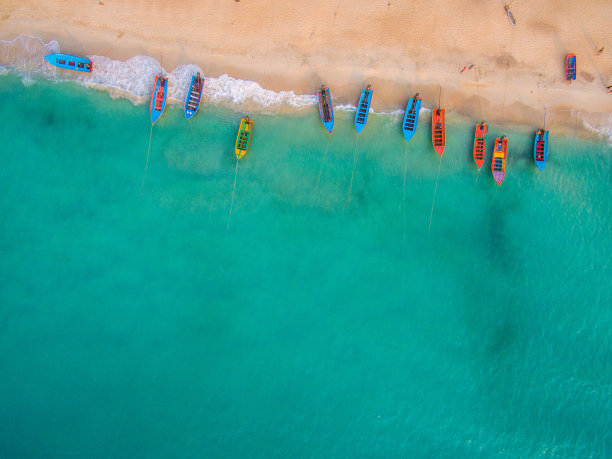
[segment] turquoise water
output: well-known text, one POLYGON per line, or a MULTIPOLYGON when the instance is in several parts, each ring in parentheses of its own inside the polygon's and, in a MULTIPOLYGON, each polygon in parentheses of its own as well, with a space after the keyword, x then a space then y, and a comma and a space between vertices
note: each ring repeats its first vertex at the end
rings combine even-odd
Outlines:
POLYGON ((478 176, 470 154, 474 125, 448 117, 447 147, 442 160, 431 227, 428 231, 439 160, 431 147, 429 117, 421 117, 419 131, 408 145, 402 138, 399 116, 373 115, 357 139, 351 113, 337 112, 334 134, 325 133, 315 110, 289 116, 255 114, 255 130, 249 153, 240 163, 229 231, 227 227, 234 174, 233 144, 241 114, 205 105, 189 124, 179 106, 170 106, 153 129, 148 170, 142 186, 150 127, 149 108, 68 83, 38 82, 25 88, 16 76, 1 76, 0 221, 0 456, 5 457, 559 457, 609 457, 612 453, 611 146, 551 135, 549 163, 542 174, 532 161, 532 132, 491 127, 486 167, 478 176), (499 188, 490 174, 490 150, 496 136, 505 133, 511 137, 507 177, 499 188), (354 150, 357 154, 349 205, 354 150), (404 152, 407 172, 404 192, 404 152))

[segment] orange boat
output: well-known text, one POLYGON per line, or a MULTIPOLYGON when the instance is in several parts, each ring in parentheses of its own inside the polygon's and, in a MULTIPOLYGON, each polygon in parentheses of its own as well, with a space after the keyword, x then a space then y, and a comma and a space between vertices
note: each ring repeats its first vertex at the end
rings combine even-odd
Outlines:
POLYGON ((434 148, 439 155, 442 157, 445 146, 445 120, 444 116, 445 110, 440 108, 433 110, 432 115, 432 139, 434 148))
POLYGON ((488 126, 483 120, 481 123, 476 126, 475 138, 474 143, 473 152, 473 156, 479 170, 482 166, 485 158, 486 152, 486 140, 487 136, 488 126))

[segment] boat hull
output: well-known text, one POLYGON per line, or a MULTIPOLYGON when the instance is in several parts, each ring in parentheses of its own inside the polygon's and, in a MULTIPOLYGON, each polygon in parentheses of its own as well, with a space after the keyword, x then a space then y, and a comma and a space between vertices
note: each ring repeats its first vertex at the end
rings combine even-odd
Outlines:
POLYGON ((92 73, 93 65, 90 59, 71 55, 56 53, 55 53, 45 56, 45 60, 50 63, 50 64, 59 68, 75 71, 78 71, 88 73, 92 73))
POLYGON ((566 57, 565 66, 566 80, 570 81, 576 80, 576 56, 573 54, 568 54, 566 57))
POLYGON ((197 75, 193 75, 191 81, 189 89, 185 103, 185 113, 186 119, 190 119, 198 111, 201 100, 203 89, 204 80, 202 77, 198 82, 197 75))
POLYGON ((240 160, 246 153, 248 149, 252 133, 253 127, 253 121, 248 118, 242 118, 241 121, 238 132, 235 145, 235 153, 237 160, 240 160))
POLYGON ((318 90, 317 91, 317 95, 319 107, 320 117, 323 124, 326 129, 331 133, 333 129, 334 119, 333 109, 330 90, 325 86, 318 90))
POLYGON ((476 164, 479 169, 481 168, 484 162, 486 154, 486 142, 488 129, 488 125, 483 122, 476 126, 475 137, 473 151, 473 156, 476 164))
POLYGON ((152 124, 155 124, 162 114, 166 106, 167 90, 168 83, 167 79, 156 75, 150 105, 150 111, 152 124))
POLYGON ((493 177, 495 181, 500 186, 505 177, 505 173, 507 157, 507 150, 508 140, 504 135, 504 137, 496 139, 493 154, 492 165, 491 165, 493 177))
POLYGON ((534 142, 534 159, 537 166, 542 172, 546 165, 547 161, 548 139, 549 131, 538 130, 534 142))
POLYGON ((362 89, 362 91, 359 103, 356 114, 354 123, 357 133, 360 133, 366 125, 368 117, 370 107, 373 91, 369 89, 362 89))
POLYGON ((417 98, 418 94, 413 97, 409 98, 405 114, 403 119, 402 128, 403 133, 406 140, 407 141, 411 140, 415 133, 417 129, 418 122, 422 99, 418 97, 417 98))
POLYGON ((432 142, 435 150, 441 157, 444 151, 445 145, 445 109, 436 109, 432 111, 432 142))

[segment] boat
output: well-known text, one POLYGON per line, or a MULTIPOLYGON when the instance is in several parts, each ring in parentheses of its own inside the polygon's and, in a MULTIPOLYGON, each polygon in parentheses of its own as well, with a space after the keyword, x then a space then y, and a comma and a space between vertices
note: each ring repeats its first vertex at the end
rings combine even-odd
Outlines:
POLYGON ((202 79, 199 72, 192 76, 192 77, 187 97, 185 103, 185 115, 187 119, 191 118, 198 110, 200 103, 203 90, 204 79, 202 79))
POLYGON ((235 154, 238 161, 246 154, 249 144, 253 128, 253 121, 247 116, 246 118, 242 118, 241 121, 236 140, 235 149, 235 154))
POLYGON ((373 92, 369 84, 365 89, 362 89, 362 91, 354 122, 357 133, 360 133, 366 125, 368 117, 373 92))
POLYGON ((572 80, 576 80, 576 58, 575 54, 568 54, 566 57, 565 66, 566 80, 570 81, 570 84, 572 80))
POLYGON ((483 165, 486 154, 486 142, 487 136, 488 126, 483 120, 481 123, 476 125, 475 137, 474 141, 473 154, 474 159, 479 170, 483 165))
POLYGON ((168 80, 161 76, 156 76, 155 79, 154 86, 151 98, 150 107, 151 118, 152 124, 156 124, 155 123, 163 113, 166 103, 168 80))
POLYGON ((333 108, 332 104, 330 91, 328 87, 323 84, 320 89, 317 90, 317 94, 319 109, 321 120, 326 129, 331 133, 333 128, 334 121, 333 108))
POLYGON ((535 162, 538 168, 543 171, 546 165, 547 160, 548 140, 549 131, 542 129, 538 129, 536 133, 534 144, 534 156, 535 162))
POLYGON ((505 175, 506 164, 507 154, 507 148, 508 140, 506 136, 501 137, 496 139, 494 148, 493 152, 492 169, 492 173, 495 181, 499 186, 503 182, 505 175))
POLYGON ((444 120, 445 109, 439 109, 439 108, 432 111, 432 139, 434 148, 437 153, 442 157, 445 146, 445 118, 444 120))
POLYGON ((421 104, 423 100, 419 97, 419 93, 416 93, 414 97, 409 98, 402 126, 403 133, 406 141, 410 140, 416 132, 421 104))
POLYGON ((508 18, 512 26, 516 27, 516 21, 514 16, 509 7, 509 5, 505 5, 505 10, 508 18))
POLYGON ((57 67, 61 68, 75 71, 79 71, 89 73, 93 71, 93 65, 90 59, 66 54, 54 53, 49 55, 45 56, 45 60, 51 64, 57 67))

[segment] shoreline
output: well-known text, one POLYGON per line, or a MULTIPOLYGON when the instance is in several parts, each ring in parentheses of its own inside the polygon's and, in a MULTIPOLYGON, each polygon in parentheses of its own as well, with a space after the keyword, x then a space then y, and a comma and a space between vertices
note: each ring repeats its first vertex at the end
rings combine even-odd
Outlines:
MULTIPOLYGON (((325 82, 331 89, 334 106, 357 104, 361 88, 370 83, 374 90, 372 109, 377 113, 403 112, 408 98, 419 91, 425 108, 437 107, 441 87, 441 107, 477 121, 485 119, 492 124, 532 126, 534 130, 543 126, 545 107, 547 128, 592 136, 592 130, 612 142, 612 95, 606 93, 606 75, 612 75, 612 42, 603 55, 593 57, 595 43, 606 43, 605 30, 600 26, 612 20, 612 10, 605 8, 606 1, 585 2, 566 11, 561 8, 546 21, 527 8, 512 7, 519 27, 512 27, 503 13, 503 5, 480 5, 480 14, 491 24, 471 34, 473 7, 468 0, 454 0, 453 4, 466 10, 460 21, 453 22, 451 12, 434 8, 441 0, 413 5, 385 5, 357 0, 353 3, 370 13, 365 21, 346 9, 315 0, 318 9, 286 6, 279 0, 267 0, 258 4, 230 2, 220 6, 209 0, 196 2, 203 7, 192 19, 182 6, 168 6, 163 1, 153 0, 151 9, 167 15, 168 27, 154 34, 149 30, 160 22, 144 14, 143 5, 82 5, 74 0, 38 5, 29 0, 17 3, 9 1, 8 13, 1 20, 0 40, 10 41, 22 34, 38 37, 46 43, 56 39, 62 52, 110 58, 109 72, 138 56, 153 56, 141 76, 141 86, 152 88, 147 76, 161 59, 171 74, 186 72, 185 68, 200 69, 204 76, 217 80, 217 91, 232 93, 232 83, 257 93, 254 97, 235 93, 233 99, 243 101, 241 105, 223 96, 211 102, 246 111, 291 111, 297 108, 291 104, 299 98, 298 106, 307 106, 319 86, 325 82), (571 86, 563 79, 563 58, 568 49, 578 55, 578 79, 571 86), (414 20, 420 15, 435 24, 446 23, 448 30, 434 41, 427 38, 428 25, 414 20), (561 37, 565 15, 572 13, 583 22, 566 37, 561 37), (181 33, 185 26, 195 21, 205 23, 207 27, 191 37, 181 33), (543 54, 535 40, 555 48, 553 53, 543 54), (375 36, 360 48, 355 46, 367 32, 375 36), (262 98, 279 99, 270 107, 257 101, 262 98), (409 24, 425 35, 403 33, 409 24), (474 68, 461 73, 461 67, 474 63, 474 68), (64 14, 69 10, 75 14, 67 22, 64 14), (489 40, 482 44, 476 40, 483 37, 489 40), (271 9, 273 18, 264 19, 271 9), (565 46, 565 42, 574 42, 574 47, 565 46)), ((62 79, 83 80, 70 75, 61 75, 62 79)), ((109 91, 113 97, 123 96, 116 92, 124 87, 109 91)), ((148 98, 146 92, 140 87, 138 96, 148 98)), ((108 77, 100 86, 112 86, 108 77)), ((7 65, 5 55, 0 65, 7 65)))

